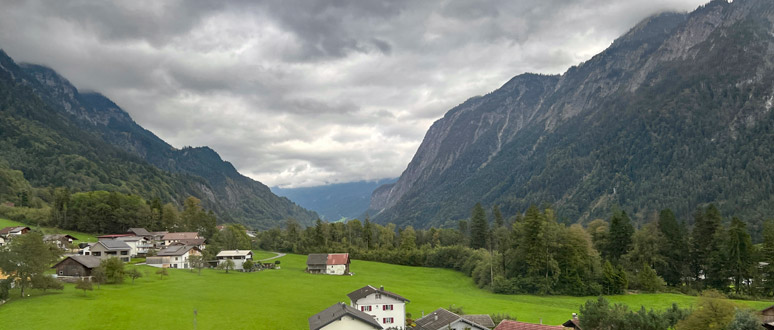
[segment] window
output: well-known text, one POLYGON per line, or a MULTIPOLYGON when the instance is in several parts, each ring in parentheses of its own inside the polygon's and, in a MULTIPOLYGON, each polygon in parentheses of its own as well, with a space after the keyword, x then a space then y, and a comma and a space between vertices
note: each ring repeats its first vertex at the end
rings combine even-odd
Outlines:
POLYGON ((63 271, 59 271, 59 273, 58 271, 59 275, 63 275, 63 271))
POLYGON ((128 251, 121 251, 121 255, 128 255, 128 251))
POLYGON ((375 295, 375 299, 379 299, 381 298, 381 294, 380 293, 376 293, 375 295))
POLYGON ((372 309, 371 307, 373 306, 361 306, 361 311, 371 311, 372 309))
POLYGON ((101 252, 93 252, 93 256, 99 256, 97 257, 101 256, 101 252))
POLYGON ((385 324, 389 324, 394 323, 394 318, 392 317, 385 317, 384 319, 383 317, 383 322, 381 323, 385 324))
POLYGON ((389 311, 393 310, 393 305, 384 305, 382 306, 383 311, 389 311))

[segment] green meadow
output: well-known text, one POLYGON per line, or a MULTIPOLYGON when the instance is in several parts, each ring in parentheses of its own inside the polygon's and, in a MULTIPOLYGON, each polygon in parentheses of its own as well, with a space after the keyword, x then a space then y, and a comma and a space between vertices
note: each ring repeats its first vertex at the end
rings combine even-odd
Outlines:
MULTIPOLYGON (((31 289, 31 296, 20 299, 17 291, 9 302, 0 307, 0 329, 47 329, 51 328, 78 329, 193 329, 195 321, 197 329, 306 329, 308 317, 339 301, 348 302, 347 293, 365 285, 384 285, 386 289, 400 294, 411 300, 406 309, 415 317, 452 304, 463 307, 466 313, 507 313, 522 321, 537 322, 542 318, 544 324, 562 324, 590 297, 499 295, 475 287, 471 279, 456 271, 441 269, 402 266, 354 260, 351 266, 354 276, 311 275, 304 272, 306 256, 288 255, 281 258, 281 269, 249 273, 231 272, 227 274, 219 270, 203 270, 200 276, 188 270, 169 270, 169 276, 162 279, 155 274, 156 268, 136 265, 146 275, 132 284, 128 277, 124 284, 106 285, 85 293, 68 284, 63 291, 43 293, 31 289)), ((675 302, 684 308, 697 302, 695 297, 672 294, 638 294, 608 297, 611 301, 625 303, 633 307, 664 308, 675 302)), ((738 303, 757 309, 769 306, 770 302, 745 302, 738 303)), ((256 251, 257 256, 271 256, 267 252, 256 251)))
POLYGON ((29 226, 30 228, 37 229, 41 230, 44 234, 68 234, 78 239, 75 243, 88 242, 96 242, 97 238, 93 235, 73 231, 65 230, 49 227, 42 227, 30 226, 23 223, 5 219, 0 218, 0 229, 7 227, 16 226, 29 226))

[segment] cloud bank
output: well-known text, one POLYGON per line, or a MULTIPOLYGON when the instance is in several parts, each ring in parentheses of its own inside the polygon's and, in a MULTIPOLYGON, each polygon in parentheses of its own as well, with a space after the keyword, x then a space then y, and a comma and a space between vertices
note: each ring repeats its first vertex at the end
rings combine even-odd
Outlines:
POLYGON ((308 1, 294 0, 272 1, 28 1, 0 0, 0 47, 17 61, 48 65, 62 74, 80 89, 100 91, 128 112, 138 123, 176 147, 206 145, 212 147, 242 173, 272 186, 297 187, 396 177, 405 169, 430 125, 452 107, 473 96, 488 93, 523 72, 560 73, 606 48, 612 41, 646 17, 666 10, 689 11, 702 4, 704 0, 534 0, 512 1, 455 0, 439 1, 308 1))

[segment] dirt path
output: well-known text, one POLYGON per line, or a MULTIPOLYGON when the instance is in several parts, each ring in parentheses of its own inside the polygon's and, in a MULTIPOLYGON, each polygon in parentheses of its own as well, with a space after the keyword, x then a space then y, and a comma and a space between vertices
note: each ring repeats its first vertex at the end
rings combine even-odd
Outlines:
POLYGON ((287 253, 272 252, 277 254, 276 256, 264 259, 258 260, 261 261, 266 261, 279 258, 285 256, 286 254, 287 253))

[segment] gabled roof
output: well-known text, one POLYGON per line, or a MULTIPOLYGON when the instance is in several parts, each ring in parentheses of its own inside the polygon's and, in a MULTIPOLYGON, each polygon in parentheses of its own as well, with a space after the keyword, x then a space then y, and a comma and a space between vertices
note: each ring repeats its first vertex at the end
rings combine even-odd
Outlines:
POLYGON ((2 229, 0 229, 0 235, 7 235, 7 234, 19 232, 25 229, 30 230, 32 229, 30 227, 22 226, 15 226, 13 227, 6 227, 2 229))
POLYGON ((134 236, 131 234, 107 234, 105 235, 97 236, 98 239, 114 239, 120 237, 129 237, 134 236))
POLYGON ((152 236, 152 235, 149 231, 144 228, 128 228, 130 229, 126 232, 128 233, 132 233, 137 236, 152 236))
POLYGON ((163 240, 171 240, 190 239, 195 239, 199 237, 197 232, 175 232, 173 233, 168 233, 163 236, 163 240))
POLYGON ((573 318, 567 321, 562 324, 563 327, 568 328, 581 329, 579 325, 579 321, 577 317, 574 316, 573 318))
POLYGON ((312 316, 308 319, 309 323, 309 330, 318 330, 335 321, 339 320, 344 316, 349 316, 364 323, 369 325, 374 329, 382 330, 383 328, 372 316, 365 313, 340 302, 312 316))
POLYGON ((307 261, 307 265, 326 265, 327 263, 328 255, 326 254, 309 254, 308 257, 307 261))
POLYGON ((48 235, 44 235, 43 240, 46 241, 60 240, 62 238, 68 238, 74 240, 78 240, 78 239, 68 234, 50 234, 48 235))
POLYGON ((199 238, 197 239, 183 239, 177 240, 177 241, 186 245, 201 245, 205 243, 205 239, 203 238, 199 238))
POLYGON ((252 254, 252 251, 248 250, 221 250, 217 255, 217 257, 238 256, 247 256, 252 254))
POLYGON ((502 320, 493 330, 561 330, 565 328, 562 326, 553 326, 537 324, 521 322, 514 321, 508 320, 502 320))
POLYGON ((462 318, 462 317, 443 308, 440 308, 422 318, 415 321, 418 327, 425 330, 437 330, 445 328, 457 321, 461 321, 482 329, 488 329, 488 328, 473 321, 462 318))
POLYGON ((462 315, 462 318, 472 321, 476 323, 484 326, 488 328, 492 328, 496 327, 490 315, 486 314, 469 314, 465 315, 462 315))
POLYGON ((157 256, 181 256, 190 251, 190 250, 195 248, 195 246, 183 245, 172 245, 160 250, 157 254, 157 256))
POLYGON ((119 237, 115 238, 115 239, 126 242, 139 241, 143 239, 143 237, 137 236, 125 236, 123 237, 119 237))
POLYGON ((393 292, 385 291, 383 287, 381 287, 378 289, 370 285, 366 286, 352 292, 347 295, 353 303, 357 303, 357 301, 370 295, 375 293, 379 293, 405 302, 409 302, 409 300, 393 292))
POLYGON ((73 255, 66 258, 56 264, 51 268, 56 268, 60 264, 67 260, 67 259, 71 259, 79 263, 85 267, 91 269, 99 266, 101 260, 96 257, 88 255, 73 255))
POLYGON ((124 242, 120 240, 113 239, 111 240, 101 240, 96 243, 100 244, 109 250, 129 250, 132 248, 124 242))
POLYGON ((326 264, 329 265, 342 265, 349 264, 350 262, 348 253, 342 253, 338 254, 328 254, 326 264))

